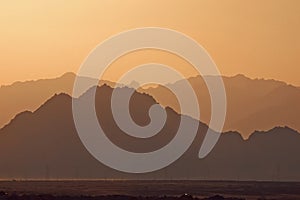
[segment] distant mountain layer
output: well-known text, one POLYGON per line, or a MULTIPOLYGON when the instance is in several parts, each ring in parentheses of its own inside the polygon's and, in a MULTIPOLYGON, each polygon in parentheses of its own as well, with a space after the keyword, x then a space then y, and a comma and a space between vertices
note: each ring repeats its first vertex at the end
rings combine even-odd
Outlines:
MULTIPOLYGON (((296 130, 300 131, 300 89, 298 88, 279 81, 258 79, 250 79, 242 75, 238 75, 233 77, 223 77, 227 98, 227 114, 224 129, 224 131, 229 131, 234 130, 240 132, 244 138, 248 138, 255 130, 268 130, 276 126, 288 126, 296 130)), ((200 120, 208 125, 211 117, 211 104, 209 92, 203 78, 199 76, 198 77, 190 78, 188 80, 196 93, 200 107, 201 113, 200 120)), ((169 106, 178 112, 180 112, 180 106, 173 93, 163 86, 157 86, 159 87, 146 88, 148 89, 143 91, 150 94, 163 106, 169 106)), ((171 88, 175 88, 178 90, 184 91, 184 81, 179 81, 173 84, 170 84, 171 88)), ((210 76, 205 78, 212 82, 218 77, 210 76)))
MULTIPOLYGON (((188 117, 189 123, 198 123, 199 129, 195 140, 186 153, 178 160, 170 166, 159 171, 140 175, 121 173, 104 166, 92 157, 83 146, 76 132, 72 116, 72 99, 67 93, 54 96, 34 112, 24 112, 18 115, 6 126, 0 130, 0 179, 11 178, 31 179, 36 178, 41 179, 108 178, 162 179, 193 179, 236 180, 263 180, 300 181, 300 159, 297 155, 300 151, 300 134, 289 128, 275 128, 266 132, 254 132, 248 140, 243 140, 238 132, 228 132, 223 134, 213 151, 205 159, 198 159, 198 153, 208 126, 188 117)), ((111 96, 113 89, 107 86, 103 86, 97 89, 96 100, 96 111, 101 124, 112 142, 125 149, 136 152, 147 152, 160 148, 172 140, 177 130, 177 126, 181 116, 171 109, 166 109, 167 115, 167 123, 158 134, 149 139, 137 139, 123 133, 115 124, 110 107, 111 96)), ((130 103, 132 117, 139 125, 145 125, 149 123, 148 110, 156 102, 151 96, 135 92, 130 103)), ((88 93, 86 93, 76 101, 84 101, 88 93)), ((131 92, 130 88, 117 89, 123 92, 131 92)))
MULTIPOLYGON (((227 115, 225 123, 224 131, 229 131, 234 130, 240 132, 244 138, 248 138, 250 134, 256 130, 268 130, 276 126, 288 126, 300 132, 300 89, 282 82, 273 80, 254 79, 250 79, 242 75, 238 75, 233 77, 223 77, 224 82, 227 95, 227 115)), ((34 111, 54 94, 65 93, 71 95, 76 74, 68 73, 58 78, 24 82, 18 82, 8 86, 2 86, 0 89, 0 128, 6 124, 17 114, 27 110, 34 111)), ((205 123, 209 124, 211 113, 210 97, 205 83, 201 77, 188 78, 188 80, 194 89, 199 100, 199 104, 201 109, 201 115, 200 120, 205 123)), ((180 113, 180 108, 175 96, 163 86, 159 86, 145 89, 138 89, 138 91, 150 94, 163 106, 168 106, 180 113)), ((168 85, 183 90, 183 81, 179 81, 168 85)), ((106 81, 111 87, 115 84, 106 81)), ((206 77, 211 80, 217 77, 206 77)))
MULTIPOLYGON (((0 118, 0 128, 6 124, 18 114, 18 113, 26 111, 34 111, 42 105, 46 101, 54 95, 56 94, 65 93, 69 95, 72 95, 74 81, 76 77, 74 73, 67 73, 62 76, 57 78, 51 79, 42 79, 34 81, 16 82, 11 85, 3 86, 0 87, 0 109, 1 113, 0 118)), ((101 84, 105 83, 111 85, 113 84, 105 80, 105 82, 101 82, 101 84)))

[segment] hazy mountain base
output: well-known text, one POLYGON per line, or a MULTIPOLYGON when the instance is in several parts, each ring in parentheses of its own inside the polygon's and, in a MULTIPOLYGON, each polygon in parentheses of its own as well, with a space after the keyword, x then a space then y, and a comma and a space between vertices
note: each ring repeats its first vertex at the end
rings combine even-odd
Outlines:
MULTIPOLYGON (((33 113, 27 112, 20 114, 8 125, 0 130, 0 178, 5 179, 122 179, 189 179, 212 180, 265 180, 300 181, 300 159, 297 155, 300 151, 300 137, 299 133, 288 128, 275 128, 267 132, 256 132, 246 141, 242 139, 239 133, 231 132, 223 134, 213 151, 205 159, 199 159, 198 154, 202 141, 208 127, 204 124, 190 118, 190 123, 199 123, 199 129, 195 140, 186 153, 178 160, 171 165, 161 170, 145 174, 130 174, 118 172, 105 166, 93 158, 83 146, 76 132, 72 116, 72 100, 70 96, 62 94, 53 97, 33 113)), ((170 109, 166 109, 168 117, 166 125, 161 132, 149 139, 137 139, 125 134, 115 125, 110 108, 110 100, 113 89, 107 86, 103 86, 97 89, 96 102, 96 109, 100 122, 108 137, 116 144, 125 149, 136 152, 145 152, 158 149, 170 141, 176 133, 180 115, 170 109)), ((150 106, 156 103, 152 97, 144 94, 135 93, 131 99, 131 113, 135 121, 141 125, 149 124, 148 110, 150 106)), ((78 100, 83 101, 88 92, 78 100)), ((132 90, 126 87, 121 90, 132 90)))

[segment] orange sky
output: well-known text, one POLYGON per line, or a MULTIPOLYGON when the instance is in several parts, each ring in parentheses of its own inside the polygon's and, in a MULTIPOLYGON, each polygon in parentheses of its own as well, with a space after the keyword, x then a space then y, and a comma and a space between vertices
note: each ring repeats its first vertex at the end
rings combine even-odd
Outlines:
MULTIPOLYGON (((300 1, 296 0, 229 0, 225 1, 211 0, 204 1, 198 0, 193 1, 159 0, 144 1, 136 0, 69 1, 52 0, 50 1, 30 0, 20 1, 0 1, 0 84, 8 84, 18 80, 22 80, 55 77, 69 71, 76 72, 83 60, 96 45, 108 37, 121 31, 144 26, 156 26, 170 28, 184 33, 192 37, 205 47, 217 64, 222 74, 227 75, 233 75, 241 73, 253 78, 272 78, 281 80, 300 86, 300 1)), ((156 58, 159 62, 164 54, 151 52, 149 60, 146 54, 136 53, 139 62, 154 61, 156 58)), ((132 56, 121 63, 129 66, 137 64, 136 60, 132 56)), ((187 65, 184 70, 188 75, 193 73, 187 65)), ((118 73, 111 70, 111 77, 118 73)), ((170 64, 176 64, 173 60, 170 64)))

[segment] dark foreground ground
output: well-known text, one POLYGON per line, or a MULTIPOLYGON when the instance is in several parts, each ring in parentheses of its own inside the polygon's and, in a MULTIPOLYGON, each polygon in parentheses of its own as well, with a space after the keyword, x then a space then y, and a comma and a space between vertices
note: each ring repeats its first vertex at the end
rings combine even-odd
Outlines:
POLYGON ((220 200, 224 199, 233 200, 243 199, 250 200, 266 199, 291 200, 300 200, 300 183, 268 182, 238 182, 216 181, 138 181, 102 180, 100 181, 0 181, 0 200, 12 199, 45 200, 81 200, 85 199, 90 200, 172 200, 200 200, 204 199, 215 200, 220 200))

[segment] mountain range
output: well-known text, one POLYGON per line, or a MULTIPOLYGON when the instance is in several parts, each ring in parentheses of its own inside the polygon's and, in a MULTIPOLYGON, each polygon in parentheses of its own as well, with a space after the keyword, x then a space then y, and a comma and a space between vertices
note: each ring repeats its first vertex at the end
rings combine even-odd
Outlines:
MULTIPOLYGON (((271 129, 276 126, 288 126, 300 132, 300 108, 299 104, 300 100, 300 88, 275 80, 253 79, 248 78, 243 75, 238 75, 233 77, 222 77, 223 79, 227 97, 227 110, 224 131, 237 131, 241 133, 244 138, 248 138, 250 134, 257 130, 265 131, 271 129)), ((201 76, 197 76, 188 79, 197 96, 201 112, 200 121, 209 124, 211 116, 211 105, 210 96, 204 80, 201 76)), ((153 96, 161 105, 172 107, 175 111, 180 112, 180 107, 173 93, 164 86, 158 86, 156 87, 148 88, 144 91, 153 96)), ((179 81, 168 85, 172 88, 174 87, 180 90, 184 90, 184 81, 179 81)), ((218 77, 212 76, 207 77, 208 81, 212 82, 218 77)), ((190 113, 182 113, 188 115, 190 113)))
MULTIPOLYGON (((233 77, 222 77, 227 95, 227 114, 225 122, 224 131, 236 131, 242 134, 243 138, 248 138, 255 130, 265 131, 277 126, 288 126, 300 132, 300 88, 275 80, 253 79, 248 78, 243 75, 238 75, 233 77)), ((62 76, 54 79, 43 79, 35 81, 17 82, 11 85, 0 87, 0 127, 2 127, 10 121, 17 114, 24 111, 34 111, 55 94, 64 93, 72 95, 73 86, 76 75, 72 73, 67 73, 62 76)), ((198 76, 188 79, 196 94, 199 102, 201 116, 199 120, 209 125, 210 117, 210 97, 204 81, 202 77, 198 76)), ((154 86, 156 87, 138 88, 138 92, 146 93, 154 97, 156 101, 165 107, 170 107, 180 114, 180 108, 177 100, 173 93, 164 86, 154 86)), ((183 80, 165 85, 175 87, 183 90, 183 80)), ((101 81, 99 85, 107 84, 111 86, 116 84, 108 81, 101 81)), ((207 79, 215 79, 216 77, 211 76, 207 79)), ((189 113, 183 113, 181 114, 189 115, 189 113)))
MULTIPOLYGON (((300 181, 300 159, 297 155, 300 150, 300 133, 287 127, 277 127, 265 132, 255 132, 246 140, 242 138, 239 132, 228 132, 224 133, 211 153, 203 159, 198 159, 198 153, 208 127, 196 119, 186 116, 191 123, 198 123, 199 127, 196 138, 191 146, 184 155, 171 165, 158 171, 144 174, 129 174, 116 171, 105 166, 93 158, 84 147, 77 134, 72 115, 72 97, 67 94, 58 94, 53 96, 33 112, 25 111, 15 116, 9 124, 0 129, 0 179, 98 179, 102 178, 117 179, 196 179, 215 180, 265 180, 300 181)), ((181 115, 169 107, 165 108, 167 115, 166 124, 158 134, 150 138, 140 139, 124 134, 115 124, 110 107, 111 95, 113 90, 110 86, 104 85, 97 88, 96 99, 96 106, 97 116, 107 136, 112 142, 125 149, 135 152, 146 152, 158 149, 168 143, 176 133, 181 115)), ((137 124, 144 125, 149 124, 148 108, 157 102, 152 96, 134 91, 130 103, 131 115, 137 124)), ((131 88, 123 87, 115 91, 132 92, 131 88)), ((75 101, 83 101, 89 93, 88 91, 75 101)))

